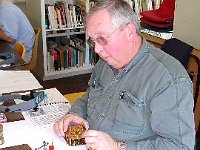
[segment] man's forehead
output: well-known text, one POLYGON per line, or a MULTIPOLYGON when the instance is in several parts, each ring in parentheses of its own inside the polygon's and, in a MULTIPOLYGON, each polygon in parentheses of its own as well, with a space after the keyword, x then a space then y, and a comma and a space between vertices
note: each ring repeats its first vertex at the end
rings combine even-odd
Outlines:
POLYGON ((93 30, 99 30, 103 29, 104 30, 110 27, 111 25, 112 27, 112 23, 111 18, 107 11, 106 11, 100 10, 102 11, 99 11, 90 16, 90 17, 87 22, 87 29, 88 31, 93 30))
POLYGON ((103 9, 105 10, 100 10, 92 14, 88 19, 88 24, 91 24, 96 23, 98 24, 96 25, 105 23, 110 20, 111 20, 111 18, 107 10, 103 9))

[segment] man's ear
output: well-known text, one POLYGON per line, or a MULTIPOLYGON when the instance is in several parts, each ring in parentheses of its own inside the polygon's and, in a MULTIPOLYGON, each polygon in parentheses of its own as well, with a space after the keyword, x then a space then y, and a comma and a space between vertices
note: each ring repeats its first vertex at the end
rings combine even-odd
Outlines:
POLYGON ((126 27, 125 26, 125 31, 128 38, 131 39, 135 39, 136 35, 137 37, 137 33, 136 26, 132 23, 128 23, 126 27))

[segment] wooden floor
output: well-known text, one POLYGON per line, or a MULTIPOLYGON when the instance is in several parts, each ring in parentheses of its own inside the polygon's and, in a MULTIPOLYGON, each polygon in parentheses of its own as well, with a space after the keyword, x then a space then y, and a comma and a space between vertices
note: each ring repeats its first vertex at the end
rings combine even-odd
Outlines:
POLYGON ((39 79, 40 84, 45 88, 43 89, 54 88, 54 87, 57 88, 63 95, 65 94, 77 92, 81 92, 86 91, 86 90, 88 87, 88 82, 90 78, 90 75, 92 74, 83 74, 85 75, 81 75, 70 77, 58 79, 45 81, 40 81, 39 79))

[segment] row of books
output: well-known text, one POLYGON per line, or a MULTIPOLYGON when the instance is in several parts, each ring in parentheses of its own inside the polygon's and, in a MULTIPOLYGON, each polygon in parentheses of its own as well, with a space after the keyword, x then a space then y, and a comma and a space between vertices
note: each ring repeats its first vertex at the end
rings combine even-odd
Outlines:
POLYGON ((85 61, 84 56, 85 53, 72 47, 65 47, 65 49, 63 49, 58 46, 54 49, 48 49, 47 60, 48 62, 47 67, 47 71, 52 72, 50 71, 55 71, 59 70, 68 69, 72 67, 81 67, 85 61))
MULTIPOLYGON (((77 38, 76 38, 72 40, 71 39, 69 45, 65 45, 65 46, 55 43, 57 42, 51 41, 47 41, 47 71, 49 72, 56 71, 73 68, 74 67, 80 67, 84 66, 86 58, 85 57, 86 50, 82 40, 77 38)), ((98 61, 98 57, 96 53, 95 55, 93 48, 89 48, 89 58, 86 59, 89 59, 89 64, 93 65, 98 61)))
POLYGON ((69 28, 75 28, 84 25, 85 15, 86 14, 82 13, 85 8, 84 9, 77 5, 69 4, 65 1, 57 1, 56 3, 52 4, 45 4, 45 21, 46 29, 50 29, 69 28))
POLYGON ((82 67, 85 62, 85 46, 80 44, 81 43, 80 41, 82 40, 75 39, 74 40, 70 40, 70 45, 63 45, 65 46, 55 43, 57 42, 51 41, 47 41, 47 51, 48 49, 47 58, 47 62, 48 62, 47 66, 47 70, 50 71, 67 69, 73 67, 82 67))

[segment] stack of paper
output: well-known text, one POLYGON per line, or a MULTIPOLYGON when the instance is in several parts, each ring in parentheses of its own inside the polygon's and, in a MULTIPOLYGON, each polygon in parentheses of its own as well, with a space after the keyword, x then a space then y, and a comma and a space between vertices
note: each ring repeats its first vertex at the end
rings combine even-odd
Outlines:
POLYGON ((0 87, 0 94, 13 92, 26 91, 35 89, 39 89, 42 88, 42 87, 37 80, 30 71, 10 71, 0 70, 0 78, 1 82, 0 87))
MULTIPOLYGON (((52 89, 41 90, 44 91, 47 96, 45 100, 41 102, 39 106, 38 105, 38 109, 36 112, 31 110, 29 111, 22 112, 22 114, 26 120, 36 127, 43 128, 48 127, 52 127, 55 122, 59 119, 65 114, 69 111, 70 107, 71 107, 67 99, 55 88, 50 88, 52 89)), ((17 103, 22 102, 22 100, 19 100, 15 99, 16 104, 17 103)))

